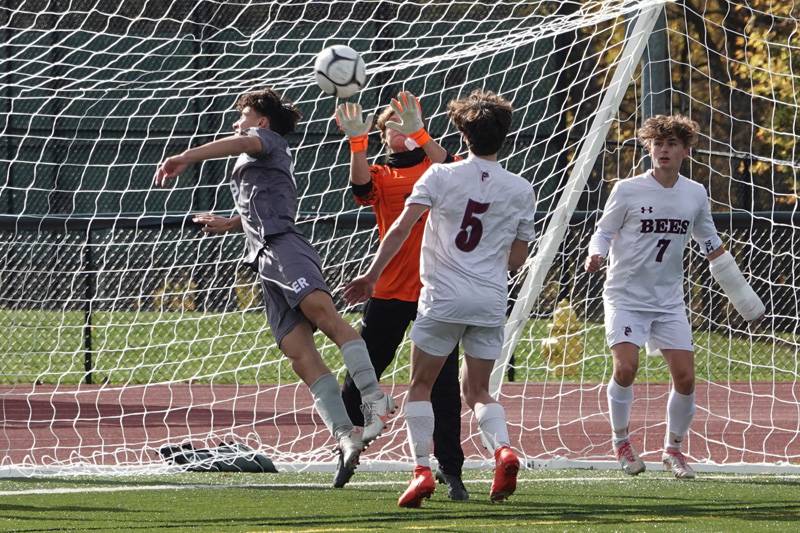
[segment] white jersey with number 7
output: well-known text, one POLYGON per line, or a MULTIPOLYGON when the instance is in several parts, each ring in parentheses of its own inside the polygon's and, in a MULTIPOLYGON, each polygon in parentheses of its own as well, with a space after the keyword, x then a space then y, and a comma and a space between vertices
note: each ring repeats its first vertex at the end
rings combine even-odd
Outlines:
POLYGON ((510 247, 514 240, 532 241, 534 237, 535 198, 531 184, 521 177, 505 170, 500 164, 471 156, 457 163, 432 165, 417 182, 406 204, 422 204, 430 207, 422 242, 420 275, 423 286, 419 300, 418 313, 445 322, 482 326, 495 326, 504 324, 507 300, 507 275, 510 247))
POLYGON ((614 235, 611 244, 604 293, 605 304, 610 308, 640 311, 673 311, 685 307, 683 287, 684 272, 683 253, 690 237, 697 241, 705 255, 721 245, 711 214, 707 193, 702 185, 681 175, 672 188, 663 187, 649 171, 644 174, 617 182, 609 197, 597 226, 598 230, 614 235))

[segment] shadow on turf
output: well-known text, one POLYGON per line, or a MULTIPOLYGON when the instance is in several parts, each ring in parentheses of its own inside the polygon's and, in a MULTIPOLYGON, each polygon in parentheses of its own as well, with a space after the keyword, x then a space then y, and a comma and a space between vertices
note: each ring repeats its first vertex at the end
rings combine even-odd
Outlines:
MULTIPOLYGON (((800 504, 795 500, 779 500, 755 503, 742 498, 713 502, 713 489, 701 481, 685 485, 698 493, 693 496, 653 496, 642 494, 602 494, 603 498, 614 498, 624 503, 558 503, 566 495, 546 490, 526 491, 518 496, 538 501, 526 501, 514 498, 504 504, 491 504, 480 491, 472 491, 473 499, 468 502, 450 502, 439 493, 420 510, 394 509, 394 501, 399 491, 380 487, 342 491, 342 504, 353 511, 350 515, 317 512, 299 516, 293 510, 277 517, 275 508, 269 506, 269 492, 297 491, 299 487, 252 487, 265 495, 265 508, 261 517, 256 514, 225 516, 203 519, 196 517, 173 517, 149 523, 119 523, 120 527, 130 530, 159 528, 168 529, 207 528, 223 530, 238 529, 320 527, 360 527, 377 530, 395 529, 402 523, 412 525, 418 522, 441 524, 438 531, 458 531, 468 521, 494 523, 498 528, 507 527, 512 528, 540 522, 590 526, 649 524, 673 524, 678 527, 696 525, 703 520, 739 520, 756 524, 760 522, 798 522, 800 518, 800 504), (626 522, 626 517, 633 518, 636 522, 626 522)), ((33 514, 12 518, 27 521, 42 520, 40 506, 0 505, 0 516, 15 512, 33 514)), ((47 511, 138 513, 145 511, 91 506, 70 505, 59 507, 48 507, 47 511)), ((751 480, 747 485, 800 486, 797 482, 786 480, 751 480)), ((104 530, 86 523, 72 527, 63 523, 50 531, 104 530)), ((321 487, 302 487, 302 491, 331 491, 321 487)), ((124 484, 108 480, 109 485, 124 484)), ((160 480, 152 484, 165 484, 160 480)), ((312 505, 310 511, 319 510, 312 505)), ((35 528, 41 532, 49 529, 35 528)))
MULTIPOLYGON (((401 522, 424 522, 430 527, 432 520, 443 525, 437 531, 459 531, 459 525, 446 523, 457 522, 462 527, 466 526, 465 521, 488 521, 501 528, 506 524, 512 528, 528 522, 549 522, 556 526, 560 520, 573 525, 577 522, 587 526, 624 525, 626 516, 635 517, 637 524, 669 523, 677 525, 684 522, 706 518, 740 519, 746 521, 794 522, 800 519, 800 505, 793 501, 777 501, 766 504, 755 504, 745 501, 728 501, 723 504, 704 503, 692 505, 683 502, 678 505, 633 504, 628 502, 624 505, 602 504, 575 504, 508 502, 503 504, 493 504, 487 501, 474 500, 464 503, 452 503, 445 500, 430 502, 420 510, 398 510, 370 513, 358 519, 352 516, 313 514, 302 516, 261 517, 253 516, 243 517, 231 516, 209 519, 196 519, 143 523, 134 525, 122 522, 117 525, 127 530, 154 529, 218 528, 228 530, 241 526, 249 529, 279 527, 285 528, 338 526, 361 527, 372 529, 396 529, 401 522)), ((112 509, 75 505, 48 509, 48 511, 80 512, 107 511, 112 509)), ((92 527, 87 523, 72 528, 63 523, 60 527, 47 529, 36 527, 36 531, 102 530, 104 527, 92 527)), ((0 506, 0 515, 10 511, 41 512, 41 507, 16 505, 0 506)), ((29 517, 13 516, 18 520, 42 520, 40 513, 29 517)), ((118 509, 117 512, 132 512, 118 509)), ((546 496, 537 492, 538 497, 546 496)))
POLYGON ((399 522, 435 520, 439 522, 477 520, 488 520, 500 527, 506 522, 511 523, 546 521, 576 521, 591 525, 620 524, 626 515, 638 518, 645 522, 667 522, 671 523, 723 516, 727 519, 738 519, 749 521, 795 522, 800 519, 800 504, 794 501, 780 501, 767 504, 753 504, 745 501, 727 502, 723 504, 704 504, 693 505, 684 503, 669 506, 648 504, 642 505, 581 504, 531 503, 510 501, 504 504, 493 504, 488 501, 473 500, 467 503, 436 502, 418 510, 400 510, 372 513, 360 520, 350 517, 329 516, 318 514, 302 517, 286 516, 279 518, 259 519, 254 517, 245 522, 252 526, 263 527, 288 527, 331 526, 348 524, 352 526, 359 524, 374 529, 395 528, 399 522))

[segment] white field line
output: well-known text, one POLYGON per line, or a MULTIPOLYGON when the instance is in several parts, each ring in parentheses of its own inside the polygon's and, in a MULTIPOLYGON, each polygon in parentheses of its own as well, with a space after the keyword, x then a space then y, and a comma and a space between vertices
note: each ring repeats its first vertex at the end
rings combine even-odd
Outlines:
MULTIPOLYGON (((181 484, 135 485, 112 487, 105 486, 89 487, 65 487, 0 491, 0 497, 9 496, 66 494, 81 493, 106 493, 140 491, 190 490, 249 489, 261 489, 310 488, 317 489, 331 487, 330 483, 254 483, 252 484, 181 484)), ((610 482, 627 483, 630 479, 617 476, 610 477, 569 477, 547 478, 519 479, 518 484, 533 485, 551 483, 585 483, 610 482)), ((800 481, 800 475, 716 475, 704 476, 691 483, 707 481, 712 482, 719 481, 744 483, 757 480, 767 480, 800 481)), ((355 481, 348 483, 348 487, 370 487, 406 485, 409 480, 385 480, 383 481, 355 481)), ((464 484, 489 484, 491 479, 483 480, 464 480, 464 484)), ((659 477, 646 480, 657 482, 676 482, 670 477, 659 477)))

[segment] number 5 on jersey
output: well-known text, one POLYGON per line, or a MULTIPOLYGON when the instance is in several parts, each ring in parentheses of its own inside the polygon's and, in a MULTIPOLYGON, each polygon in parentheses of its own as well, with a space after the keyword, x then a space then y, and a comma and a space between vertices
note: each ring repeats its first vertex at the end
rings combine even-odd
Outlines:
POLYGON ((469 199, 465 211, 461 224, 461 230, 457 235, 455 241, 456 247, 460 250, 466 252, 470 252, 476 248, 481 239, 483 231, 481 220, 475 215, 484 214, 488 209, 491 203, 482 203, 469 199))

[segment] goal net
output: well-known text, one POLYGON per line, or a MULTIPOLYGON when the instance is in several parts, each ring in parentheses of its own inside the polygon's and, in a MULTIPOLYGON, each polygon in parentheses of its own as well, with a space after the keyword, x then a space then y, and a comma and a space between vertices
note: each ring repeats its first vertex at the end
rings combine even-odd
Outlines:
MULTIPOLYGON (((584 275, 580 266, 596 219, 614 182, 642 171, 647 164, 634 129, 651 114, 681 112, 700 123, 700 143, 683 172, 708 188, 717 227, 769 309, 765 322, 752 330, 741 322, 711 279, 699 250, 687 251, 687 299, 695 332, 698 412, 687 442, 690 458, 712 464, 774 465, 798 460, 800 421, 797 393, 796 170, 796 12, 768 1, 655 3, 650 1, 272 2, 74 0, 68 3, 24 0, 0 7, 0 169, 0 465, 5 469, 168 469, 159 450, 168 445, 236 443, 264 453, 286 468, 333 462, 333 441, 315 411, 309 394, 280 353, 269 330, 255 276, 240 264, 244 244, 242 235, 204 236, 190 219, 196 212, 233 213, 228 181, 233 160, 212 160, 191 168, 166 190, 151 185, 155 167, 164 157, 231 133, 237 95, 269 84, 295 101, 305 118, 290 138, 299 195, 299 226, 322 255, 324 272, 347 319, 357 325, 360 309, 346 307, 340 298, 342 285, 365 268, 377 246, 372 212, 355 207, 348 187, 349 149, 332 118, 337 101, 314 85, 311 67, 319 49, 345 43, 359 51, 367 64, 367 87, 355 98, 369 111, 381 110, 400 89, 420 96, 430 132, 452 153, 466 153, 445 113, 447 101, 480 86, 500 93, 515 104, 514 124, 500 162, 535 183, 541 238, 524 269, 512 276, 506 356, 492 381, 508 412, 513 444, 529 461, 608 461, 611 457, 605 390, 612 367, 602 328, 601 276, 584 275)), ((642 356, 631 429, 647 460, 656 457, 663 439, 668 378, 662 359, 642 356)), ((401 416, 364 456, 363 468, 409 460, 401 416)), ((403 400, 409 376, 407 340, 382 378, 386 390, 403 400)), ((462 441, 468 460, 486 458, 472 414, 464 411, 462 441)), ((341 380, 345 371, 337 348, 318 334, 319 351, 341 380)), ((369 160, 379 162, 384 152, 373 132, 369 160)))

